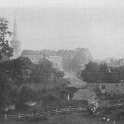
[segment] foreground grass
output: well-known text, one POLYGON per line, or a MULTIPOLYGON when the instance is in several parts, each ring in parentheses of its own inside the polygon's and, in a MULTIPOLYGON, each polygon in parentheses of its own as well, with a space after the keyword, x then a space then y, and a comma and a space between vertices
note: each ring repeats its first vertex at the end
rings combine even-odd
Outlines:
MULTIPOLYGON (((89 117, 84 116, 82 113, 73 113, 69 114, 57 115, 50 116, 48 120, 38 121, 22 121, 8 120, 4 121, 6 120, 2 121, 1 119, 0 124, 42 124, 40 123, 45 124, 107 124, 105 123, 109 124, 113 124, 113 122, 109 122, 109 123, 98 120, 97 118, 91 117, 87 116, 89 117)), ((124 124, 124 120, 123 122, 119 122, 115 124, 124 124)))

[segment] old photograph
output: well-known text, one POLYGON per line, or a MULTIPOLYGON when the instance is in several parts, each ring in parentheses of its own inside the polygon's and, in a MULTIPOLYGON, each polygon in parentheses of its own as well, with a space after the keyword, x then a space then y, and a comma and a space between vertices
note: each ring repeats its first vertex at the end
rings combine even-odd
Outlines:
POLYGON ((0 0, 0 124, 124 124, 124 0, 0 0))

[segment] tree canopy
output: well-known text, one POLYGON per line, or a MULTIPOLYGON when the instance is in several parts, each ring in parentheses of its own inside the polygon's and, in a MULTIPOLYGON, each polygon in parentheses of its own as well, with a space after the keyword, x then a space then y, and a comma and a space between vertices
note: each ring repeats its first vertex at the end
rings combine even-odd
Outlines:
POLYGON ((5 18, 1 18, 0 16, 0 60, 4 61, 5 60, 13 55, 13 50, 11 46, 10 48, 10 40, 12 33, 13 32, 9 31, 8 22, 5 18))

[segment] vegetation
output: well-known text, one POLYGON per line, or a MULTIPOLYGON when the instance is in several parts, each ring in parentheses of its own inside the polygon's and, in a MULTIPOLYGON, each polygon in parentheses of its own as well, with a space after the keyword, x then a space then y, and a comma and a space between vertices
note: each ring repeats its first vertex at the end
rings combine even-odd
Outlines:
POLYGON ((18 103, 24 103, 30 101, 35 101, 40 99, 49 91, 57 95, 60 94, 61 90, 65 88, 66 87, 68 82, 64 79, 63 78, 64 74, 62 73, 64 72, 58 71, 52 67, 52 64, 47 60, 46 59, 41 62, 38 64, 34 64, 27 58, 20 57, 20 58, 15 59, 0 63, 0 90, 1 88, 0 93, 1 102, 2 102, 0 106, 2 109, 6 105, 18 103), (35 89, 30 87, 31 83, 37 86, 38 85, 42 88, 35 89), (57 94, 53 92, 57 90, 57 94), (39 91, 41 93, 38 95, 39 91), (40 98, 39 96, 40 94, 40 98))
POLYGON ((12 32, 9 31, 8 26, 8 21, 4 18, 0 18, 0 60, 4 61, 5 57, 9 58, 10 57, 12 56, 13 51, 12 47, 10 47, 9 43, 10 45, 10 39, 12 32))
POLYGON ((9 105, 22 105, 26 102, 33 101, 37 101, 43 98, 44 98, 45 95, 49 97, 46 93, 50 91, 54 96, 58 95, 61 91, 59 90, 62 89, 67 86, 67 82, 64 78, 63 80, 64 73, 54 68, 53 67, 51 62, 46 59, 45 58, 41 60, 39 64, 33 64, 30 60, 30 59, 24 57, 20 57, 15 59, 10 59, 10 56, 11 58, 13 54, 13 50, 11 47, 11 43, 10 43, 12 32, 9 31, 8 25, 8 21, 4 18, 0 18, 0 112, 4 111, 9 105), (40 84, 40 87, 42 88, 35 89, 32 87, 29 86, 32 84, 34 84, 34 86, 38 84, 40 84), (57 94, 55 93, 53 91, 57 91, 57 94))
POLYGON ((103 64, 99 64, 94 62, 90 62, 86 65, 85 69, 81 72, 81 77, 82 77, 84 81, 96 83, 106 82, 107 84, 107 82, 112 83, 119 83, 119 82, 124 80, 124 66, 116 67, 110 67, 106 64, 105 63, 103 64))
MULTIPOLYGON (((12 33, 9 31, 8 26, 8 21, 4 18, 0 18, 0 62, 2 62, 9 59, 12 56, 13 50, 10 46, 10 41, 11 37, 10 39, 12 33)), ((13 90, 10 84, 7 82, 11 82, 11 80, 8 75, 7 72, 3 71, 1 67, 0 72, 0 100, 1 98, 0 103, 0 110, 6 106, 6 105, 10 103, 11 100, 9 99, 11 99, 10 94, 13 94, 12 91, 13 93, 13 90), (10 90, 11 88, 12 90, 10 90)))

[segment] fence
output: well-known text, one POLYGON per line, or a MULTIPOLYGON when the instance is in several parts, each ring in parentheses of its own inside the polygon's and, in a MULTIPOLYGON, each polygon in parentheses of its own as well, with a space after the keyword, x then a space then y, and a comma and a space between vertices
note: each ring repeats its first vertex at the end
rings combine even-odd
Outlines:
POLYGON ((73 112, 86 111, 87 109, 83 107, 67 107, 63 108, 55 109, 45 112, 39 111, 35 113, 31 112, 33 113, 24 113, 26 114, 22 113, 8 114, 4 114, 4 116, 1 116, 1 118, 6 119, 22 119, 33 118, 37 118, 48 117, 49 115, 60 114, 73 112))

